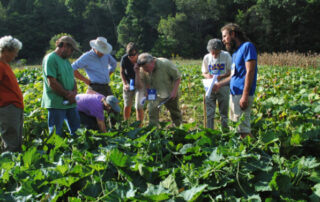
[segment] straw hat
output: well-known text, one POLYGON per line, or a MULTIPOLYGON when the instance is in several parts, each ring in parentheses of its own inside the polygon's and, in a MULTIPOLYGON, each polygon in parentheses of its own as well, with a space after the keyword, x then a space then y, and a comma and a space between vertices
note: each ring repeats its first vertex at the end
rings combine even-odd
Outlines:
POLYGON ((97 39, 93 40, 90 41, 90 44, 91 48, 92 48, 100 52, 101 53, 105 54, 109 54, 112 50, 112 46, 108 43, 106 38, 102 37, 97 37, 97 39))

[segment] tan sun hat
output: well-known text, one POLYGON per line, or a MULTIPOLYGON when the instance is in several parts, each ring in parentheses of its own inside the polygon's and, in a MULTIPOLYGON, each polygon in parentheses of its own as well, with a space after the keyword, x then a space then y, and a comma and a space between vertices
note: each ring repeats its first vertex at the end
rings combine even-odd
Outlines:
POLYGON ((93 40, 90 41, 90 44, 91 48, 92 48, 100 52, 101 53, 105 54, 109 54, 112 50, 112 48, 111 44, 108 43, 106 38, 102 37, 97 37, 97 39, 93 40))
POLYGON ((70 44, 73 48, 75 50, 79 52, 81 52, 77 45, 77 43, 72 37, 68 36, 63 36, 59 38, 58 41, 61 42, 62 42, 70 44))

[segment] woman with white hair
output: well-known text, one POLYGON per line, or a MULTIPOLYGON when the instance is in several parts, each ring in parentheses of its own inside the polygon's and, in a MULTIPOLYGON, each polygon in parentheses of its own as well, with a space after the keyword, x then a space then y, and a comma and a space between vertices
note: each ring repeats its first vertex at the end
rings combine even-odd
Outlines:
POLYGON ((14 60, 22 46, 22 43, 17 39, 10 36, 5 36, 0 38, 0 132, 4 147, 4 150, 14 152, 21 150, 22 141, 23 119, 23 111, 24 107, 23 100, 23 96, 21 90, 18 85, 17 80, 9 64, 10 62, 14 60))
MULTIPOLYGON (((231 69, 232 59, 229 53, 222 50, 223 44, 221 40, 216 38, 208 41, 207 48, 209 53, 205 55, 202 64, 202 75, 207 79, 211 79, 215 76, 217 76, 217 80, 221 81, 225 79, 230 75, 231 69)), ((214 122, 216 106, 216 103, 218 103, 221 121, 222 130, 227 132, 228 128, 228 120, 229 98, 229 86, 225 86, 217 91, 218 92, 213 92, 209 95, 205 97, 206 112, 206 116, 207 121, 206 126, 208 128, 214 129, 214 122)))

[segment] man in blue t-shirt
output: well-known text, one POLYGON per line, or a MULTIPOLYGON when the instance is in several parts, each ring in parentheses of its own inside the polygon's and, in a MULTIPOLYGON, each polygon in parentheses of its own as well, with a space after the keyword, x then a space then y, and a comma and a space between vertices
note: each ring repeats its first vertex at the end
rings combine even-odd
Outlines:
POLYGON ((257 72, 257 54, 255 46, 251 43, 245 34, 238 25, 233 23, 230 23, 221 28, 222 36, 222 40, 226 47, 227 51, 233 52, 232 57, 231 75, 226 79, 216 84, 213 90, 217 90, 221 87, 230 83, 230 119, 235 122, 239 122, 243 113, 244 119, 240 124, 237 130, 239 134, 240 132, 242 138, 248 135, 252 136, 251 133, 250 118, 250 114, 254 98, 255 88, 256 90, 257 72))

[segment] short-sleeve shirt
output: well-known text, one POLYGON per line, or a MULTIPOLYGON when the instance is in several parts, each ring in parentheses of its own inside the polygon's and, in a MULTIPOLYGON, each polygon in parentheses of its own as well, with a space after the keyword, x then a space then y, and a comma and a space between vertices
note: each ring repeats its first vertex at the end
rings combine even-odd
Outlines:
POLYGON ((92 83, 105 84, 109 84, 110 80, 109 74, 114 71, 117 65, 117 63, 115 59, 109 54, 105 54, 101 57, 100 57, 92 50, 89 51, 85 53, 72 64, 72 68, 75 70, 82 68, 85 70, 87 75, 92 83))
POLYGON ((218 57, 216 58, 215 59, 211 53, 206 54, 204 57, 202 64, 202 73, 208 74, 206 73, 208 73, 212 75, 219 75, 224 74, 229 71, 231 70, 232 59, 229 53, 225 51, 221 51, 218 57))
POLYGON ((122 56, 121 60, 120 65, 123 69, 124 75, 125 78, 128 83, 130 82, 130 79, 135 79, 134 65, 130 60, 128 57, 128 54, 126 54, 122 56))
POLYGON ((77 107, 78 111, 85 113, 86 115, 95 117, 99 120, 104 120, 104 107, 102 102, 101 101, 104 96, 100 94, 77 94, 76 97, 77 107))
POLYGON ((42 100, 42 107, 46 108, 65 109, 72 108, 76 107, 76 104, 63 104, 64 98, 53 91, 48 82, 47 77, 50 76, 54 78, 61 84, 63 88, 71 92, 74 88, 75 83, 73 70, 70 63, 68 59, 64 59, 58 55, 54 51, 45 56, 42 63, 44 84, 42 100))
POLYGON ((246 74, 246 68, 245 63, 250 60, 255 60, 256 62, 254 77, 251 88, 250 89, 249 96, 253 96, 256 88, 257 74, 258 69, 257 68, 257 53, 256 49, 252 43, 250 42, 245 42, 240 45, 240 47, 233 53, 232 58, 233 63, 232 66, 231 73, 232 75, 230 83, 230 91, 232 95, 242 95, 244 87, 246 74))
POLYGON ((8 64, 1 62, 0 63, 0 107, 3 107, 12 104, 19 108, 23 109, 24 107, 23 100, 23 96, 20 88, 19 87, 17 80, 12 70, 8 64))
POLYGON ((157 93, 158 98, 167 98, 169 97, 174 86, 175 81, 180 78, 181 78, 181 74, 176 66, 169 60, 165 58, 156 58, 155 65, 153 70, 151 74, 146 73, 142 73, 141 78, 146 87, 156 89, 157 93))

